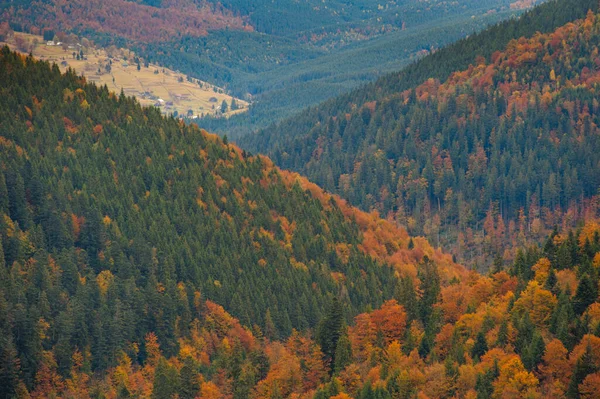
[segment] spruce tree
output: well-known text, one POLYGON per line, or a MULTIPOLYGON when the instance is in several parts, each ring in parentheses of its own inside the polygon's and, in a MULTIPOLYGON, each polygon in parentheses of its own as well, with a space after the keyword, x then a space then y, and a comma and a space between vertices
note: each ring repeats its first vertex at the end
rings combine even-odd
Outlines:
POLYGON ((3 172, 0 172, 0 214, 3 213, 8 214, 9 212, 9 201, 8 192, 5 179, 4 174, 3 172))
POLYGON ((319 324, 317 331, 317 340, 326 359, 329 363, 332 371, 335 364, 335 355, 338 341, 342 334, 342 330, 344 322, 341 304, 338 298, 334 297, 327 314, 323 320, 319 324))
POLYGON ((152 395, 152 399, 170 399, 180 391, 180 378, 179 373, 175 367, 170 365, 164 357, 161 357, 155 371, 152 395))
POLYGON ((475 342, 471 351, 471 356, 475 359, 479 359, 487 352, 488 348, 487 342, 484 333, 480 331, 477 335, 476 338, 475 342))
POLYGON ((579 386, 583 381, 587 375, 591 374, 597 371, 597 367, 595 365, 592 352, 591 344, 588 342, 586 346, 586 349, 582 356, 577 360, 566 394, 568 398, 574 399, 579 398, 579 386))
POLYGON ((180 380, 181 382, 179 392, 179 397, 182 399, 193 399, 198 396, 200 390, 199 371, 197 365, 192 357, 186 357, 183 366, 180 371, 180 380))
POLYGON ((334 368, 334 372, 337 373, 341 372, 347 365, 351 364, 353 360, 352 353, 352 348, 351 343, 348 336, 347 329, 344 328, 344 331, 340 337, 337 343, 334 359, 335 359, 334 368))
POLYGON ((588 306, 595 302, 597 297, 597 288, 587 274, 582 277, 579 283, 576 293, 573 299, 573 309, 576 315, 581 315, 586 310, 588 306))

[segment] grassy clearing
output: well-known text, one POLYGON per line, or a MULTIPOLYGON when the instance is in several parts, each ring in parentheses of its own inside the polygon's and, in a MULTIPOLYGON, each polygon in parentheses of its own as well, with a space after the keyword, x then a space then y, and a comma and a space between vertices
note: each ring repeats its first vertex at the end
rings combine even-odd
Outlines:
POLYGON ((235 99, 239 109, 231 111, 233 97, 224 93, 223 89, 196 79, 190 79, 184 74, 150 63, 147 68, 142 61, 139 71, 135 60, 135 56, 132 52, 122 49, 114 49, 90 48, 84 49, 84 57, 78 60, 76 54, 81 48, 77 46, 69 46, 49 45, 39 36, 22 33, 15 33, 0 45, 8 44, 13 49, 30 52, 37 58, 58 63, 62 71, 70 67, 84 76, 90 81, 102 85, 106 84, 110 89, 118 92, 122 89, 127 96, 135 96, 144 106, 158 105, 164 114, 176 113, 180 115, 191 115, 196 116, 221 114, 221 105, 225 99, 229 109, 223 116, 227 117, 234 114, 245 112, 249 104, 243 100, 235 99))

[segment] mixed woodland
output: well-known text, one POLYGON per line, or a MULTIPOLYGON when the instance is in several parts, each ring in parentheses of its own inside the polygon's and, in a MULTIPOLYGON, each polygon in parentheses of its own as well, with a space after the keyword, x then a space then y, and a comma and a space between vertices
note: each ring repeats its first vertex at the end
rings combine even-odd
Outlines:
POLYGON ((57 67, 4 49, 0 52, 1 78, 10 85, 1 89, 2 120, 0 192, 0 253, 0 394, 7 398, 357 398, 594 398, 600 385, 600 303, 597 298, 600 272, 600 224, 593 219, 571 231, 554 230, 541 246, 522 248, 509 268, 498 262, 488 276, 463 268, 419 238, 410 236, 393 224, 353 208, 298 175, 277 169, 265 156, 254 157, 215 136, 137 104, 135 100, 89 84, 71 72, 61 76, 57 67))
MULTIPOLYGON (((553 0, 514 20, 506 22, 431 55, 397 73, 304 112, 243 141, 243 148, 180 119, 162 116, 158 109, 141 107, 135 99, 89 83, 71 70, 62 74, 57 66, 5 48, 0 49, 0 300, 0 399, 27 398, 277 399, 596 398, 600 389, 600 204, 599 158, 600 20, 597 1, 553 0), (272 158, 247 152, 266 150, 272 158)), ((128 5, 168 11, 170 5, 191 5, 189 1, 146 1, 128 5)), ((219 5, 197 3, 245 23, 243 16, 226 11, 240 2, 232 0, 219 5)), ((260 15, 266 5, 258 1, 250 11, 260 15)))
MULTIPOLYGON (((598 213, 599 161, 597 151, 600 138, 598 127, 598 44, 600 25, 597 16, 590 11, 586 18, 565 25, 550 33, 512 40, 503 50, 493 52, 488 59, 481 55, 463 71, 453 73, 444 80, 432 77, 413 87, 403 88, 405 78, 417 73, 416 66, 433 66, 433 58, 363 89, 313 109, 241 141, 249 149, 267 151, 280 167, 299 171, 320 185, 366 210, 375 210, 407 227, 411 233, 426 236, 437 245, 443 245, 461 259, 488 265, 496 255, 514 260, 516 248, 532 240, 540 240, 557 224, 565 227, 598 213), (399 91, 389 92, 395 83, 399 91)), ((548 22, 546 16, 567 3, 550 3, 539 8, 535 20, 548 22)), ((479 42, 478 37, 452 46, 463 51, 479 42)), ((499 27, 484 33, 482 37, 504 30, 499 27)), ((464 56, 458 55, 454 62, 460 64, 464 56)))

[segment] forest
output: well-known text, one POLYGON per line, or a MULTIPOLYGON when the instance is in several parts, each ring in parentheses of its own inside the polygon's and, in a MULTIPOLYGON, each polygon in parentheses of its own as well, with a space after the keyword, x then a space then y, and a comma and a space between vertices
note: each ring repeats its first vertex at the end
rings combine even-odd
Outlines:
MULTIPOLYGON (((323 187, 368 210, 375 210, 405 226, 415 235, 425 234, 435 245, 441 245, 465 261, 490 264, 495 255, 514 260, 515 249, 530 239, 539 240, 556 224, 571 223, 597 213, 600 182, 596 171, 600 164, 596 149, 599 145, 597 110, 598 43, 600 24, 591 10, 586 18, 566 25, 550 33, 510 41, 504 50, 494 52, 488 60, 481 55, 465 70, 451 74, 445 81, 432 77, 419 85, 391 93, 379 93, 379 83, 389 91, 388 78, 374 85, 337 100, 339 108, 330 102, 239 142, 248 149, 266 151, 280 167, 299 171, 323 187), (503 253, 510 243, 514 250, 503 253), (342 105, 344 100, 353 101, 348 106, 342 105)), ((559 2, 539 7, 537 19, 547 21, 545 17, 559 2)))
MULTIPOLYGON (((0 47, 0 259, 0 399, 83 398, 220 399, 596 399, 600 390, 600 100, 600 12, 597 0, 554 0, 423 58, 401 70, 238 141, 241 145, 151 107, 142 107, 136 99, 91 83, 71 69, 62 74, 57 65, 0 47)), ((193 5, 248 23, 242 13, 243 1, 226 0, 216 5, 194 0, 135 0, 126 6, 167 12, 193 5)), ((374 11, 370 0, 355 1, 339 18, 359 18, 374 11)), ((268 2, 259 1, 245 11, 267 22, 268 2)), ((221 31, 222 38, 266 34, 242 29, 221 31)), ((318 3, 308 0, 289 7, 299 14, 318 3)), ((318 10, 325 15, 343 2, 332 1, 318 10)), ((208 44, 215 36, 198 33, 198 40, 208 44)), ((382 7, 400 7, 411 2, 386 2, 382 7)), ((296 40, 292 33, 279 39, 290 45, 296 40)), ((454 7, 433 1, 430 6, 454 7)))
POLYGON ((17 351, 20 378, 30 391, 35 385, 44 351, 52 351, 62 375, 71 369, 73 353, 78 347, 93 373, 115 366, 120 353, 142 342, 138 338, 154 332, 165 356, 174 356, 179 350, 178 339, 189 333, 193 316, 206 299, 224 307, 247 327, 257 326, 271 339, 316 327, 333 298, 338 298, 346 321, 360 312, 378 307, 399 289, 397 274, 416 275, 419 263, 435 261, 445 282, 463 273, 464 269, 421 238, 413 238, 393 224, 357 210, 298 175, 278 170, 267 157, 249 155, 226 141, 173 118, 163 118, 156 108, 143 108, 134 100, 88 83, 71 71, 62 76, 57 66, 2 49, 0 58, 0 80, 10 83, 0 89, 0 117, 4 128, 0 140, 1 162, 0 185, 1 289, 6 305, 2 313, 13 338, 4 343, 17 351))
MULTIPOLYGON (((374 310, 357 315, 350 325, 345 324, 341 303, 334 297, 315 330, 296 331, 280 339, 269 339, 268 330, 245 326, 214 302, 195 300, 189 330, 176 333, 177 351, 169 355, 153 331, 138 336, 118 353, 109 368, 92 372, 94 361, 89 349, 75 349, 70 358, 62 360, 58 348, 44 349, 52 324, 41 318, 39 330, 43 340, 34 384, 30 393, 19 375, 18 351, 11 341, 11 318, 3 318, 0 324, 3 332, 1 374, 3 388, 13 390, 14 397, 115 398, 297 398, 331 399, 494 398, 596 398, 600 383, 600 303, 598 299, 598 277, 600 266, 600 224, 590 222, 574 231, 550 234, 542 248, 532 247, 522 250, 511 268, 495 270, 487 276, 466 272, 448 282, 441 282, 436 264, 428 261, 423 264, 416 279, 402 278, 403 292, 374 310)), ((109 301, 111 288, 99 284, 99 302, 109 301)), ((10 305, 4 298, 0 303, 4 310, 10 305)), ((35 339, 29 336, 19 342, 35 339)))
MULTIPOLYGON (((57 67, 5 49, 0 50, 0 78, 9 85, 0 89, 0 118, 7 125, 0 139, 0 381, 2 398, 316 398, 356 399, 439 398, 594 398, 600 386, 600 223, 591 219, 572 230, 555 229, 540 246, 520 247, 510 266, 497 261, 487 276, 465 269, 418 237, 412 237, 391 223, 352 207, 296 174, 279 170, 265 156, 252 156, 218 137, 138 105, 135 100, 87 83, 70 71, 62 76, 57 67)), ((583 24, 593 31, 597 17, 591 14, 583 24)), ((578 32, 579 23, 556 32, 578 32)))

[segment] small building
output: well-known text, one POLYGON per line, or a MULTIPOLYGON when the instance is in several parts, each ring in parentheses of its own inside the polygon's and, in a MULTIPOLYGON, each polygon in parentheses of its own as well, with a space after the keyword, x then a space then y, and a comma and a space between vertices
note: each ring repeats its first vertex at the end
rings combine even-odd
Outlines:
POLYGON ((57 44, 53 41, 49 41, 45 44, 48 46, 54 46, 57 44))

